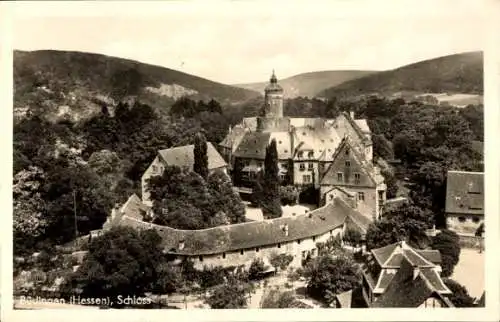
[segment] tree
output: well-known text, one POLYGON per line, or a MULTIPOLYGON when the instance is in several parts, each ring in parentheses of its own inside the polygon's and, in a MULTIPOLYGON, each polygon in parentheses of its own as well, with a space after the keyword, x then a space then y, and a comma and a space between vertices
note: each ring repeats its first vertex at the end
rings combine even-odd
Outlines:
POLYGON ((382 219, 371 224, 368 229, 366 235, 366 242, 368 250, 378 248, 403 240, 407 240, 412 246, 420 248, 424 247, 427 241, 427 237, 425 233, 426 229, 432 228, 432 220, 430 215, 414 205, 410 204, 404 204, 398 208, 385 213, 382 219))
POLYGON ((13 224, 15 241, 19 241, 20 243, 15 242, 14 252, 17 253, 25 248, 22 245, 32 241, 44 234, 49 223, 45 213, 46 202, 42 197, 42 187, 46 178, 43 170, 37 167, 31 166, 26 170, 19 171, 14 177, 13 188, 13 196, 14 200, 13 211, 13 224))
POLYGON ((207 184, 211 198, 210 207, 213 208, 213 213, 218 214, 223 213, 230 223, 240 223, 245 221, 245 207, 239 194, 234 191, 230 178, 223 172, 219 170, 215 170, 208 178, 207 184))
POLYGON ((261 308, 293 308, 293 304, 295 301, 295 296, 293 291, 281 291, 278 289, 271 289, 262 300, 261 308))
POLYGON ((343 241, 353 246, 359 246, 362 240, 362 236, 361 233, 357 230, 351 229, 347 229, 344 234, 343 237, 343 241))
POLYGON ((194 152, 194 164, 193 168, 194 172, 198 173, 205 181, 208 177, 208 161, 207 148, 207 144, 205 136, 201 132, 195 137, 194 152))
POLYGON ((470 296, 466 288, 452 279, 444 279, 445 285, 449 288, 452 293, 449 298, 453 304, 457 307, 475 307, 475 299, 470 296))
POLYGON ((264 263, 262 259, 258 258, 254 259, 256 260, 253 260, 249 268, 249 277, 252 281, 253 280, 260 278, 264 272, 266 268, 264 263))
POLYGON ((334 299, 335 295, 353 289, 359 285, 359 279, 356 267, 351 259, 345 256, 341 256, 334 258, 328 255, 319 256, 308 262, 304 270, 304 275, 307 281, 307 292, 312 296, 321 300, 327 304, 330 304, 334 299))
POLYGON ((270 216, 272 218, 276 218, 281 216, 282 212, 280 200, 279 181, 278 155, 276 145, 276 140, 273 139, 266 149, 266 152, 264 164, 264 174, 262 188, 263 186, 263 197, 262 204, 263 212, 266 216, 270 216))
POLYGON ((397 180, 395 176, 390 171, 386 170, 382 170, 381 173, 384 178, 384 181, 387 187, 387 189, 386 194, 388 199, 393 198, 397 196, 398 189, 397 180))
POLYGON ((89 246, 89 252, 85 260, 73 277, 70 282, 72 286, 82 289, 82 296, 97 298, 110 297, 115 304, 117 304, 116 297, 120 295, 124 297, 129 296, 143 296, 145 292, 153 290, 160 285, 163 290, 171 290, 172 276, 166 278, 168 271, 176 275, 175 271, 170 271, 169 266, 161 266, 162 254, 161 239, 155 230, 137 231, 129 227, 118 227, 93 240, 89 246), (158 285, 158 276, 162 276, 162 280, 158 285))
POLYGON ((443 230, 433 238, 431 247, 439 251, 441 255, 442 263, 442 270, 441 275, 444 277, 452 276, 454 268, 459 261, 460 251, 459 236, 455 232, 448 230, 443 230))
POLYGON ((216 309, 231 309, 242 308, 246 307, 247 303, 247 295, 249 291, 248 285, 242 283, 237 280, 233 279, 229 279, 229 281, 220 286, 216 288, 208 298, 207 301, 211 308, 216 309))
POLYGON ((280 269, 284 271, 293 260, 293 256, 289 254, 283 253, 279 254, 275 253, 273 253, 270 258, 270 264, 274 267, 276 272, 280 269))
POLYGON ((292 185, 288 185, 290 186, 281 186, 279 187, 280 191, 280 196, 281 204, 284 205, 295 205, 297 202, 299 195, 299 193, 296 187, 292 185))

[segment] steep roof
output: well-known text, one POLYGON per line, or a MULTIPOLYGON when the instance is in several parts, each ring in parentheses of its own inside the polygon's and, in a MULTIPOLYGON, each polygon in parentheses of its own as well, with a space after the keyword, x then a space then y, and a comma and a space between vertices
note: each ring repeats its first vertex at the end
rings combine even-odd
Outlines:
POLYGON ((270 245, 298 240, 320 235, 343 225, 347 217, 352 215, 352 211, 346 211, 350 208, 342 199, 334 199, 333 203, 305 214, 262 221, 255 221, 238 224, 221 226, 200 230, 181 230, 144 222, 124 215, 119 224, 142 229, 154 228, 161 236, 164 249, 169 253, 185 255, 207 255, 270 245), (179 244, 182 240, 185 246, 179 250, 179 244), (288 234, 285 233, 284 226, 288 226, 288 234))
POLYGON ((446 198, 446 213, 460 213, 474 215, 484 215, 484 172, 448 171, 447 177, 446 198))
POLYGON ((256 132, 247 132, 242 139, 239 144, 234 153, 234 157, 243 157, 248 158, 263 159, 265 158, 266 148, 268 146, 270 139, 270 133, 256 132))
MULTIPOLYGON (((159 154, 160 158, 167 164, 173 166, 178 166, 182 168, 184 167, 192 169, 194 164, 194 145, 188 145, 161 150, 160 149, 159 154)), ((207 142, 207 146, 208 166, 209 169, 214 169, 222 167, 227 166, 226 162, 210 142, 207 142)))
POLYGON ((352 300, 352 295, 353 291, 351 290, 344 292, 336 295, 336 298, 340 306, 340 308, 351 308, 352 300))
POLYGON ((373 249, 371 252, 380 266, 384 268, 398 268, 401 264, 403 258, 413 265, 419 267, 434 267, 436 261, 440 261, 440 256, 439 251, 433 250, 417 251, 402 241, 382 247, 377 249, 373 249))
POLYGON ((415 277, 413 265, 404 258, 401 263, 401 267, 390 281, 385 292, 372 304, 372 307, 378 308, 383 307, 390 307, 394 308, 398 307, 403 308, 410 308, 419 306, 430 297, 433 296, 438 298, 444 302, 446 307, 452 305, 450 301, 448 301, 441 295, 450 293, 449 290, 441 291, 435 288, 433 283, 429 281, 428 277, 423 273, 421 269, 415 277))
MULTIPOLYGON (((384 179, 375 166, 369 162, 366 162, 366 159, 359 153, 358 148, 351 140, 349 136, 344 137, 336 149, 332 157, 334 161, 344 148, 348 148, 352 153, 353 157, 370 180, 374 186, 383 183, 384 179)), ((321 185, 331 185, 336 183, 337 172, 332 170, 335 168, 333 162, 328 168, 325 173, 325 174, 321 180, 321 185)))

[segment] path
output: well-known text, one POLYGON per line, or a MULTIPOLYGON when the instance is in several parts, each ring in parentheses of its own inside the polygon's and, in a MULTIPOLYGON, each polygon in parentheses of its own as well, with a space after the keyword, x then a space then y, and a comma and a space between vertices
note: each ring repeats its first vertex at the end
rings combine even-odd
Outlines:
POLYGON ((484 273, 485 275, 484 256, 484 252, 479 254, 479 250, 475 249, 461 248, 459 263, 455 266, 453 275, 450 278, 466 287, 471 297, 479 298, 482 294, 485 288, 484 273))

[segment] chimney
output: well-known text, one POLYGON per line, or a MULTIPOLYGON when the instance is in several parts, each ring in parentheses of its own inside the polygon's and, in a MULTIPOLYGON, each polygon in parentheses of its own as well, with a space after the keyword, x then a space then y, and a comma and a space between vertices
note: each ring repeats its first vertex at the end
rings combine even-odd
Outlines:
POLYGON ((285 236, 288 236, 288 224, 284 224, 283 229, 283 230, 285 234, 285 236))
POLYGON ((184 242, 184 240, 180 240, 178 246, 178 250, 183 250, 185 245, 184 242))
POLYGON ((350 114, 350 118, 354 120, 355 119, 355 115, 354 111, 350 111, 349 116, 350 114))

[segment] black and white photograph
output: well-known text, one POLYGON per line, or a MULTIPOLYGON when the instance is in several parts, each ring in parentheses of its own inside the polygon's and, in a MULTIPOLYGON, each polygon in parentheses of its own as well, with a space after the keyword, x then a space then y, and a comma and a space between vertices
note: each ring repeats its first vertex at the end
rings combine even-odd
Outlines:
MULTIPOLYGON (((495 224, 498 208, 486 204, 488 163, 485 130, 487 109, 499 109, 485 98, 488 45, 488 1, 336 1, 266 1, 40 2, 23 2, 10 4, 12 72, 12 111, 4 116, 12 125, 11 201, 13 217, 4 223, 12 244, 12 274, 12 295, 9 310, 79 309, 92 310, 150 309, 199 311, 209 309, 296 309, 297 313, 329 310, 331 316, 348 309, 405 308, 440 312, 464 307, 484 312, 486 307, 498 307, 498 289, 489 297, 489 285, 498 285, 498 276, 488 279, 486 255, 495 257, 498 240, 495 224)), ((489 141, 493 154, 498 145, 489 141)))

